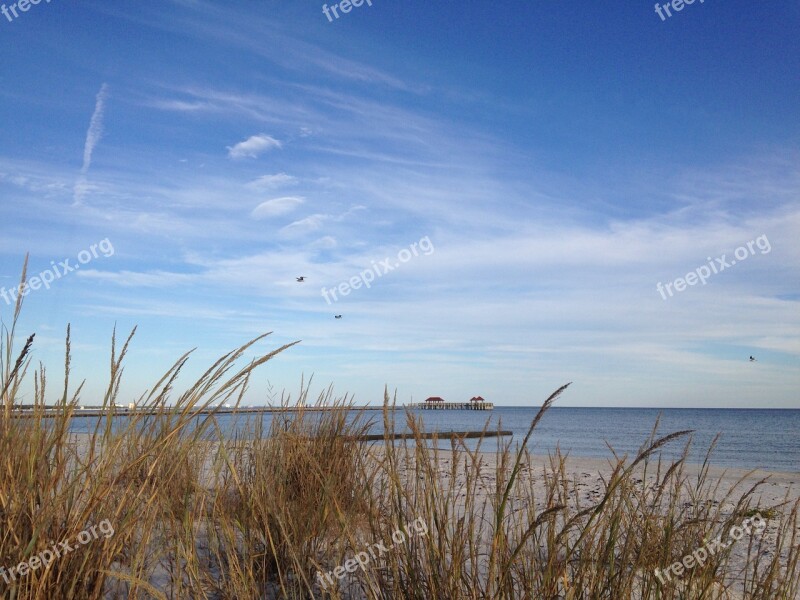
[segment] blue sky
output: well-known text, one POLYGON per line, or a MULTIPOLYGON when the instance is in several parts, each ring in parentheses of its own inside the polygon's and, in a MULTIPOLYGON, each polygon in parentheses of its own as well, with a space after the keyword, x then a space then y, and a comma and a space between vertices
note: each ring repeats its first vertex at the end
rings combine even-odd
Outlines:
MULTIPOLYGON (((329 22, 319 2, 152 0, 117 2, 51 0, 0 20, 0 128, 0 286, 15 287, 25 252, 30 252, 29 278, 67 259, 81 268, 27 294, 19 331, 37 333, 34 360, 45 364, 53 381, 60 380, 65 328, 72 324, 74 379, 87 379, 83 402, 94 403, 107 384, 111 332, 139 327, 127 363, 122 402, 140 396, 186 349, 197 348, 180 382, 187 385, 220 355, 263 332, 274 332, 256 348, 258 354, 297 339, 303 342, 272 360, 251 383, 247 404, 264 403, 267 385, 295 394, 303 376, 363 403, 380 402, 385 385, 403 402, 438 395, 455 402, 479 394, 501 405, 533 405, 566 381, 575 382, 562 405, 750 407, 800 407, 800 40, 800 6, 795 2, 696 1, 662 22, 650 2, 532 2, 464 3, 373 0, 329 22), (743 260, 670 296, 656 289, 681 277, 760 238, 743 260), (329 304, 321 295, 387 259, 398 267, 329 304)), ((0 298, 0 316, 8 326, 13 310, 0 298)))

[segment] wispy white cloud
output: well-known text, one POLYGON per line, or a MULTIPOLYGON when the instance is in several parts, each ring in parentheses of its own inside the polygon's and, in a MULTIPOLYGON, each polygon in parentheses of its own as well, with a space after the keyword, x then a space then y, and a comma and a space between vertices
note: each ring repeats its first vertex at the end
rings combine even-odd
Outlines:
POLYGON ((302 197, 289 196, 272 199, 261 203, 252 211, 251 216, 256 219, 264 219, 282 215, 293 211, 305 201, 302 197))
POLYGON ((249 183, 248 186, 259 189, 272 189, 297 184, 297 178, 282 172, 275 174, 262 176, 249 183))
POLYGON ((86 137, 84 149, 83 162, 80 175, 74 187, 73 201, 75 205, 80 205, 90 188, 87 182, 87 177, 89 169, 91 165, 93 152, 102 137, 104 128, 103 120, 108 92, 108 85, 103 83, 96 97, 96 101, 94 111, 92 115, 86 137))
POLYGON ((301 237, 320 230, 326 223, 335 224, 346 222, 349 217, 356 213, 366 209, 366 207, 359 205, 352 207, 340 214, 329 214, 317 213, 295 221, 287 225, 280 229, 279 233, 282 237, 289 238, 301 237))
POLYGON ((281 229, 279 233, 284 237, 294 237, 306 235, 322 228, 325 222, 330 219, 330 215, 320 214, 314 214, 291 223, 281 229))
POLYGON ((191 102, 182 100, 172 99, 162 99, 150 102, 149 105, 159 109, 164 110, 183 112, 191 112, 212 110, 214 108, 208 102, 198 101, 191 102))
POLYGON ((199 278, 190 274, 162 271, 154 271, 145 273, 125 270, 117 272, 86 269, 78 273, 78 277, 116 284, 123 287, 135 287, 164 288, 187 284, 199 278))
POLYGON ((167 89, 170 94, 176 94, 180 97, 155 97, 144 100, 143 105, 165 111, 187 113, 204 113, 228 119, 233 116, 240 116, 257 122, 296 128, 302 127, 307 121, 309 117, 308 109, 302 104, 288 99, 262 93, 247 93, 202 87, 179 87, 165 84, 160 87, 167 89))
POLYGON ((232 147, 228 147, 228 155, 231 159, 256 158, 263 152, 276 148, 281 148, 282 145, 280 141, 266 134, 261 134, 252 136, 246 140, 238 143, 232 147))
POLYGON ((315 250, 329 250, 337 247, 338 243, 334 237, 330 236, 323 236, 312 243, 309 247, 315 250))
POLYGON ((343 221, 352 215, 356 213, 367 209, 367 207, 360 205, 355 205, 340 215, 334 217, 334 220, 339 221, 343 221))

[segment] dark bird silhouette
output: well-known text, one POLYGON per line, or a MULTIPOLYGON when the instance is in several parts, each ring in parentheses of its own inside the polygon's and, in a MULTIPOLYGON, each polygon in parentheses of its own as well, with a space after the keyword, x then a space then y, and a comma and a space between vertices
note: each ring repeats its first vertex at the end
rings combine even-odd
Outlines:
POLYGON ((749 361, 751 362, 755 362, 756 360, 752 355, 749 357, 749 361))
POLYGON ((335 315, 335 319, 341 319, 342 317, 342 316, 340 313, 339 315, 335 315))
POLYGON ((305 276, 299 276, 301 277, 297 277, 296 280, 298 282, 304 282, 305 280, 305 276))

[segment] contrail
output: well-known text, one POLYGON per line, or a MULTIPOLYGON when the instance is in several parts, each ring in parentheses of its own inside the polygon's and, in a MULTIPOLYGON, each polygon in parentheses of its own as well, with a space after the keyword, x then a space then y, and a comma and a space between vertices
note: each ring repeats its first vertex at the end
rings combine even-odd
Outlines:
POLYGON ((80 205, 87 192, 87 174, 91 164, 93 150, 102 137, 103 131, 103 119, 106 101, 108 93, 108 86, 105 82, 101 87, 96 97, 96 102, 87 133, 84 150, 83 163, 81 170, 81 174, 74 186, 73 205, 80 205))

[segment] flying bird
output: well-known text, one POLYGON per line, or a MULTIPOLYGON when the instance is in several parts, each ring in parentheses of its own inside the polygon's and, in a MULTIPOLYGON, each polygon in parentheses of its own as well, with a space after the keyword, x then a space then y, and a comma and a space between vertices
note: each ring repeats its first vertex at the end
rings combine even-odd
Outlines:
POLYGON ((301 277, 297 277, 296 280, 298 282, 304 282, 305 280, 305 276, 299 276, 301 277))
POLYGON ((339 315, 335 315, 335 319, 341 319, 342 317, 342 316, 340 313, 339 315))
POLYGON ((751 362, 755 362, 756 360, 752 355, 749 357, 749 361, 751 362))

